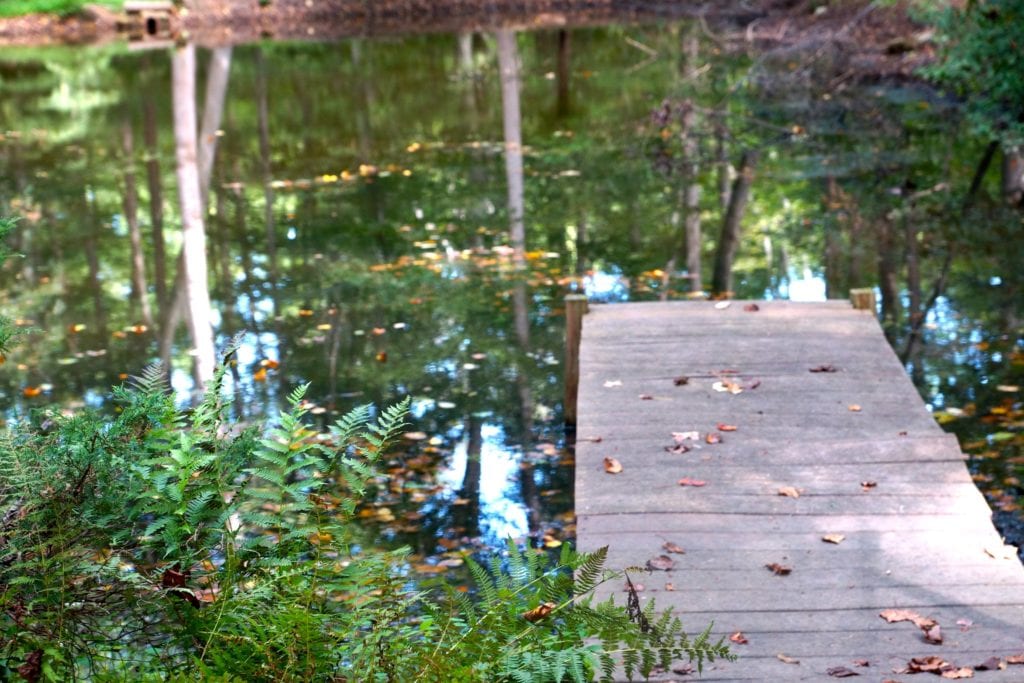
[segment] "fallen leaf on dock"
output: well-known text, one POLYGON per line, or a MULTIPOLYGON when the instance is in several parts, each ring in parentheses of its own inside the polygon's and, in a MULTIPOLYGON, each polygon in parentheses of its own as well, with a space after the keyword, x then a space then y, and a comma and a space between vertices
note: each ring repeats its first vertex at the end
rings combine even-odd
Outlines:
POLYGON ((737 394, 742 393, 743 389, 739 384, 728 380, 716 382, 711 386, 715 391, 722 392, 727 392, 731 394, 737 394))
POLYGON ((791 486, 785 486, 778 489, 778 495, 788 497, 795 498, 799 498, 801 494, 801 491, 791 486))
POLYGON ((679 554, 684 554, 685 552, 683 548, 672 542, 666 541, 662 546, 665 551, 670 553, 679 554))
POLYGON ((809 368, 809 372, 816 373, 833 373, 837 372, 837 368, 830 364, 823 364, 809 368))
POLYGON ((846 537, 842 534, 828 534, 822 537, 822 541, 829 543, 836 544, 840 544, 846 537))
POLYGON ((1024 665, 1024 653, 1013 655, 1007 657, 1006 660, 1007 664, 1014 665, 1024 665))
POLYGON ((800 664, 800 660, 780 653, 781 654, 777 654, 777 658, 784 663, 797 665, 800 664))
POLYGON ((781 576, 789 575, 792 571, 792 567, 787 566, 776 563, 770 563, 765 565, 766 568, 770 570, 775 574, 781 576))
POLYGON ((685 477, 678 480, 678 485, 683 486, 702 487, 706 485, 707 481, 694 479, 687 477, 685 477))
POLYGON ((714 308, 718 310, 722 310, 727 309, 731 305, 731 301, 720 301, 714 304, 714 308))
POLYGON ((687 376, 678 376, 674 378, 673 382, 675 386, 683 386, 688 384, 691 379, 687 376))
POLYGON ((854 665, 858 667, 869 667, 870 665, 869 660, 861 659, 853 660, 854 665))
POLYGON ((664 586, 664 590, 667 591, 671 592, 676 590, 675 589, 674 584, 671 582, 667 582, 664 586))
POLYGON ((742 632, 738 631, 729 636, 729 641, 739 644, 748 644, 748 640, 742 632))
POLYGON ((592 436, 590 437, 583 437, 582 441, 594 443, 601 443, 604 439, 600 436, 592 436))
POLYGON ((877 487, 877 481, 861 481, 860 484, 863 491, 868 491, 872 489, 877 487))
POLYGON ((687 440, 692 440, 694 441, 699 440, 700 436, 698 431, 688 431, 686 432, 672 432, 672 436, 676 443, 681 443, 687 440))
POLYGON ((861 412, 862 409, 860 405, 856 404, 852 404, 848 406, 848 410, 851 412, 861 412))
POLYGON ((672 446, 666 446, 665 449, 666 452, 677 454, 683 454, 691 450, 691 448, 685 445, 681 444, 677 444, 672 446))
POLYGON ((641 394, 637 397, 641 400, 653 400, 654 398, 652 395, 648 394, 641 394))
POLYGON ((608 380, 603 383, 603 387, 609 388, 622 386, 622 380, 608 380))
POLYGON ((997 657, 994 656, 975 666, 974 669, 982 671, 987 670, 1005 670, 1007 666, 1006 662, 997 657))
POLYGON ((973 621, 965 618, 965 619, 956 620, 958 621, 955 623, 961 627, 961 631, 965 632, 969 630, 972 625, 973 627, 973 621))
POLYGON ((672 673, 680 675, 688 675, 694 673, 693 665, 686 663, 688 664, 683 664, 677 665, 672 668, 672 673))
POLYGON ((743 310, 746 312, 756 312, 760 310, 760 308, 756 303, 752 303, 744 306, 743 310))
POLYGON ((717 423, 717 430, 724 432, 733 432, 737 431, 738 427, 734 425, 722 423, 717 423))
POLYGON ((605 457, 603 462, 605 471, 610 474, 616 474, 622 472, 623 468, 621 464, 617 459, 610 457, 605 457))
POLYGON ((826 670, 826 673, 830 676, 838 678, 844 678, 856 676, 859 676, 860 674, 846 667, 839 666, 841 667, 833 667, 826 670))
POLYGON ((654 570, 667 571, 673 569, 676 562, 666 555, 660 555, 650 559, 646 563, 647 569, 654 571, 654 570))
POLYGON ((924 617, 910 610, 902 609, 887 609, 881 611, 879 616, 889 623, 895 623, 903 621, 910 621, 921 630, 926 641, 933 644, 941 644, 943 641, 940 625, 933 619, 928 617, 924 617))
POLYGON ((722 442, 722 436, 716 432, 711 432, 706 435, 705 439, 706 443, 711 444, 717 444, 722 442))

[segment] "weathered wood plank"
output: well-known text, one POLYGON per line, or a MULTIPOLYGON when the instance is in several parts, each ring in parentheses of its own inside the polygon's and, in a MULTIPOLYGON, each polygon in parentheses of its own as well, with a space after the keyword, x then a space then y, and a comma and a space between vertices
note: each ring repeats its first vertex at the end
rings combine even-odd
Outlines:
MULTIPOLYGON (((577 537, 582 550, 608 545, 610 566, 638 566, 663 553, 668 540, 684 548, 671 570, 636 574, 633 580, 646 586, 640 597, 682 613, 691 631, 715 620, 718 635, 743 630, 751 641, 735 648, 744 658, 735 664, 717 663, 705 670, 704 680, 831 680, 825 670, 865 658, 873 663, 857 672, 880 681, 913 656, 937 654, 965 666, 1024 649, 1024 570, 1016 558, 1002 559, 1002 542, 990 522, 991 513, 966 471, 958 444, 935 424, 869 312, 851 310, 847 301, 818 304, 759 302, 755 313, 738 301, 723 309, 705 302, 634 304, 593 308, 584 325, 581 355, 577 459, 577 537), (941 647, 927 644, 912 624, 887 624, 878 617, 879 610, 902 606, 939 620, 947 640, 941 647), (738 426, 737 431, 721 432, 722 443, 688 442, 690 453, 669 453, 673 432, 699 431, 701 440, 720 423, 738 426), (712 384, 726 379, 744 388, 739 395, 715 391, 712 384), (603 458, 617 458, 625 469, 615 476, 604 472, 603 458), (788 576, 776 576, 764 567, 774 561, 794 568, 788 576), (777 495, 782 485, 803 489, 798 499, 777 495), (677 486, 683 476, 707 481, 702 488, 677 486), (824 543, 821 536, 834 533, 846 536, 839 545, 824 543), (776 657, 780 652, 800 658, 801 665, 786 664, 776 657), (819 365, 832 365, 836 372, 809 372, 819 365), (964 632, 955 624, 958 619, 970 619, 964 632), (683 374, 690 380, 681 386, 673 380, 683 374), (864 480, 878 485, 863 491, 864 480)), ((988 681, 1024 680, 1024 668, 1011 672, 984 673, 988 681)), ((621 583, 602 585, 597 595, 626 599, 621 583)), ((680 674, 668 673, 655 680, 680 680, 680 674)))

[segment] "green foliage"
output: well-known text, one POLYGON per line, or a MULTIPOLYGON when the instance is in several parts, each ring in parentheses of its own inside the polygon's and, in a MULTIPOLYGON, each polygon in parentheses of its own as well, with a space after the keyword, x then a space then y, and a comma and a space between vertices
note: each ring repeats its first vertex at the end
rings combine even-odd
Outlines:
POLYGON ((89 4, 96 4, 108 7, 112 9, 118 9, 123 4, 123 0, 101 0, 92 3, 81 0, 5 0, 0 5, 0 17, 5 16, 9 17, 39 13, 51 13, 65 15, 79 11, 89 4))
POLYGON ((352 521, 361 495, 378 475, 373 465, 404 424, 409 399, 376 414, 370 405, 356 408, 321 435, 304 424, 306 386, 291 392, 289 409, 269 428, 234 432, 226 421, 221 391, 226 365, 222 365, 201 404, 187 414, 173 405, 161 367, 148 368, 127 387, 114 391, 122 409, 113 421, 93 414, 46 416, 39 424, 0 432, 0 679, 19 675, 28 680, 154 680, 579 681, 610 677, 618 655, 627 674, 646 676, 654 665, 687 656, 699 663, 729 654, 723 643, 709 644, 706 633, 690 642, 674 617, 608 603, 592 604, 590 592, 615 575, 604 573, 605 551, 580 555, 567 548, 555 565, 540 551, 519 551, 510 541, 504 561, 496 555, 488 569, 468 561, 478 585, 479 601, 448 587, 432 591, 411 589, 403 551, 361 550, 352 521))
POLYGON ((1019 77, 1024 65, 1024 0, 986 0, 969 2, 963 7, 951 7, 931 15, 939 31, 940 60, 926 71, 927 75, 954 90, 964 101, 965 110, 975 133, 987 139, 1000 140, 1005 147, 1024 144, 1024 81, 1019 77))

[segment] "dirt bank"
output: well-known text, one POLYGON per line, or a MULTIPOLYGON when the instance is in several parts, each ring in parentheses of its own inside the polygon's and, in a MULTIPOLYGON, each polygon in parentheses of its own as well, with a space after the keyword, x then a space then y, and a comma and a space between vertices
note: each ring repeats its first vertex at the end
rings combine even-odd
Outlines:
MULTIPOLYGON (((925 29, 909 20, 902 6, 876 7, 866 0, 824 4, 816 0, 753 0, 743 3, 648 0, 364 0, 271 0, 264 5, 258 0, 190 0, 172 11, 153 36, 136 26, 136 37, 163 45, 168 40, 191 40, 205 46, 246 43, 266 39, 333 40, 356 36, 382 36, 432 32, 483 31, 510 26, 526 30, 691 18, 700 18, 707 34, 730 49, 754 48, 783 55, 790 53, 842 54, 841 64, 835 67, 870 76, 906 75, 933 55, 925 29)), ((92 7, 80 14, 63 18, 41 14, 0 21, 0 45, 84 44, 126 39, 127 16, 92 7)))

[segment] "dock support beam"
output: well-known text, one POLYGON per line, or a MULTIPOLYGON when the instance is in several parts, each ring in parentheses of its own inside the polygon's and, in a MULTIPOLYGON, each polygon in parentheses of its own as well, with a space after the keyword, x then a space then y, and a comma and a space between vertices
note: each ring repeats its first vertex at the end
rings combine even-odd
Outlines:
POLYGON ((873 288, 859 288, 850 290, 850 300, 855 310, 867 310, 873 314, 877 311, 875 293, 873 288))
POLYGON ((564 376, 565 390, 563 409, 566 429, 570 431, 575 430, 577 418, 577 401, 579 381, 579 357, 583 315, 587 312, 588 302, 586 295, 573 294, 565 296, 565 316, 566 320, 564 376))

